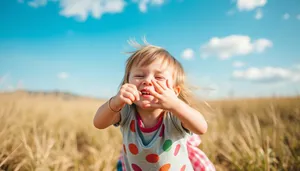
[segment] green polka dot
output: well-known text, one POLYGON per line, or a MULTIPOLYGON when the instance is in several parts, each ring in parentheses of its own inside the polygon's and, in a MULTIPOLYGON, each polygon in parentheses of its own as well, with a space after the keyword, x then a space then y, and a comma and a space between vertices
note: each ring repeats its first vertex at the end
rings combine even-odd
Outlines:
POLYGON ((169 151, 170 150, 172 145, 172 141, 170 140, 166 140, 163 145, 163 150, 165 151, 169 151))

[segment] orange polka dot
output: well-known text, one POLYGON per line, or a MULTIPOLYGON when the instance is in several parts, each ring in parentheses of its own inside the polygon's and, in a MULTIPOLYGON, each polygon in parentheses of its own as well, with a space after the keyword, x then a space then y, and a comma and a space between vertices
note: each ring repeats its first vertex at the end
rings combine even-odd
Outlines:
POLYGON ((159 161, 159 156, 156 154, 150 154, 146 156, 146 160, 150 163, 155 163, 159 161))
POLYGON ((130 130, 133 132, 135 132, 135 120, 132 120, 130 124, 130 130))
POLYGON ((130 165, 132 166, 133 171, 142 171, 142 170, 138 165, 134 164, 130 165))
POLYGON ((179 152, 180 148, 180 144, 177 144, 177 145, 174 151, 174 156, 176 156, 179 152))
POLYGON ((166 164, 162 166, 159 170, 160 171, 169 171, 169 170, 171 166, 171 164, 166 164))
POLYGON ((126 152, 126 148, 124 144, 123 145, 123 149, 125 154, 128 154, 126 152))
POLYGON ((135 155, 138 154, 138 149, 136 145, 131 143, 130 145, 129 143, 129 149, 131 153, 135 155))
POLYGON ((180 170, 181 171, 185 171, 186 167, 186 165, 183 165, 180 170))

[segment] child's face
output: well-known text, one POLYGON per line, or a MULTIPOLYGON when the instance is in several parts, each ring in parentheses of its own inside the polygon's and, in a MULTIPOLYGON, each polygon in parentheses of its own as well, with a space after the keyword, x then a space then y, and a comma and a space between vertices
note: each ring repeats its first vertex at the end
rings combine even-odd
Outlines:
POLYGON ((174 81, 172 76, 173 68, 167 66, 169 65, 162 63, 162 59, 158 59, 154 61, 154 62, 147 66, 141 67, 137 66, 133 66, 130 72, 129 77, 129 83, 134 85, 136 86, 138 91, 139 91, 143 94, 141 95, 140 96, 140 100, 134 103, 138 106, 142 107, 147 104, 152 103, 157 103, 157 99, 153 96, 148 93, 147 89, 150 89, 155 90, 154 86, 151 81, 156 81, 162 84, 163 85, 167 85, 167 80, 170 87, 174 87, 174 81))

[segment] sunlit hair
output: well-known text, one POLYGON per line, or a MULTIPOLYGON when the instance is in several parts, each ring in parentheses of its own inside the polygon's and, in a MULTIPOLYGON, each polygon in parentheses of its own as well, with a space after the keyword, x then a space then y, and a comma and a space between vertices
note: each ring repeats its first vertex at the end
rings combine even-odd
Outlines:
POLYGON ((168 51, 161 47, 155 46, 150 44, 146 41, 144 39, 144 45, 139 44, 136 42, 132 40, 128 43, 137 49, 136 51, 130 52, 131 56, 127 59, 126 64, 125 73, 122 81, 121 84, 122 85, 129 82, 129 80, 130 72, 133 66, 137 66, 141 67, 146 66, 158 59, 162 59, 162 65, 166 66, 172 69, 173 70, 173 74, 172 74, 174 81, 175 85, 173 86, 178 86, 182 89, 181 90, 179 94, 178 97, 185 102, 190 105, 192 105, 192 102, 190 90, 186 87, 185 80, 185 74, 184 70, 182 66, 168 51))

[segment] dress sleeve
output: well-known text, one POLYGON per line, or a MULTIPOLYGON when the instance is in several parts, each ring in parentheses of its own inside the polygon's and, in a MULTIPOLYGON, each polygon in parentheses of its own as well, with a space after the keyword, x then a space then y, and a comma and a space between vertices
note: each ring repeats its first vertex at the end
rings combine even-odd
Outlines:
POLYGON ((130 113, 131 111, 132 110, 130 105, 126 104, 122 109, 120 112, 120 118, 119 122, 115 123, 114 125, 115 127, 122 126, 120 127, 124 126, 124 123, 125 125, 127 121, 128 123, 130 113))
POLYGON ((179 131, 183 133, 186 133, 192 135, 192 132, 189 130, 183 127, 182 124, 181 120, 177 117, 172 114, 173 113, 168 112, 168 114, 175 128, 179 131))

